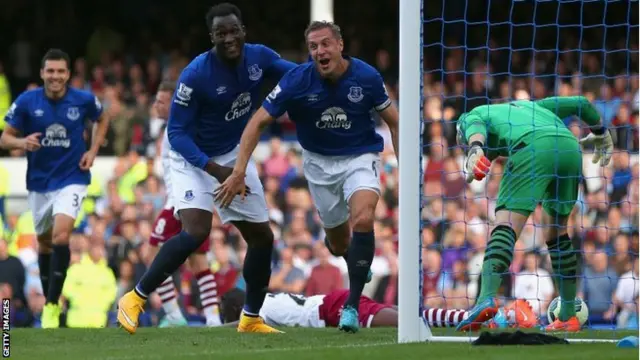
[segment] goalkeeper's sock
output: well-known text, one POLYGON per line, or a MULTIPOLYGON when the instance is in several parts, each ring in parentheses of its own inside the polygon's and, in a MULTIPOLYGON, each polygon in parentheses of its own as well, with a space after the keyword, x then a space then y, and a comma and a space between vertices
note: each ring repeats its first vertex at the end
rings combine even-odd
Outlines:
POLYGON ((375 242, 374 231, 369 232, 353 232, 352 239, 348 250, 349 256, 347 261, 350 286, 350 290, 348 298, 345 303, 345 306, 352 306, 356 311, 359 307, 361 294, 367 281, 368 275, 375 251, 375 242))
POLYGON ((476 303, 480 303, 486 299, 495 297, 500 286, 503 274, 507 271, 511 263, 513 256, 513 252, 516 240, 516 236, 515 232, 511 227, 504 225, 498 225, 492 232, 488 243, 483 262, 482 273, 481 289, 476 303))
POLYGON ((246 254, 243 269, 243 274, 246 284, 246 295, 245 304, 243 308, 243 312, 246 316, 257 317, 262 306, 267 293, 271 272, 271 263, 273 247, 273 241, 263 241, 254 245, 249 245, 246 254))
POLYGON ((159 250, 152 263, 135 288, 137 294, 145 299, 154 291, 185 262, 189 255, 196 251, 202 243, 197 239, 183 231, 177 235, 168 240, 159 250))
POLYGON ((562 321, 566 321, 576 315, 575 304, 575 299, 577 291, 576 287, 577 257, 573 249, 572 242, 567 233, 554 240, 550 240, 547 244, 554 274, 554 281, 561 298, 561 305, 558 318, 562 321))
POLYGON ((63 245, 53 245, 53 251, 51 257, 51 272, 49 278, 48 290, 46 299, 47 303, 58 304, 59 298, 61 294, 70 260, 70 251, 68 243, 63 245))
POLYGON ((52 255, 49 253, 39 253, 38 256, 39 273, 42 287, 42 294, 46 297, 48 292, 49 282, 49 277, 51 269, 51 259, 52 255))

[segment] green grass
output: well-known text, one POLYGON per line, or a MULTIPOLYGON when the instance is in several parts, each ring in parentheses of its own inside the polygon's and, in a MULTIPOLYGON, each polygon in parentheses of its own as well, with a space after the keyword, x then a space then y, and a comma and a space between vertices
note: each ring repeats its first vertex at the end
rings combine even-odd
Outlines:
MULTIPOLYGON (((441 343, 395 344, 398 332, 394 329, 366 329, 356 334, 344 334, 335 329, 314 329, 288 328, 286 334, 271 335, 253 334, 239 334, 232 328, 176 328, 170 329, 142 328, 133 337, 120 329, 111 328, 98 330, 70 329, 45 330, 39 329, 11 329, 11 359, 34 359, 38 360, 71 359, 111 359, 115 360, 140 359, 244 359, 252 357, 260 360, 313 359, 328 360, 334 358, 342 359, 391 360, 422 359, 441 360, 459 359, 470 360, 493 359, 524 360, 585 359, 638 359, 638 349, 617 349, 614 343, 556 345, 550 346, 510 347, 478 347, 465 343, 441 343)), ((634 333, 605 331, 601 332, 587 331, 574 336, 584 338, 617 339, 634 333)), ((455 335, 449 331, 445 333, 441 331, 437 335, 455 335)))

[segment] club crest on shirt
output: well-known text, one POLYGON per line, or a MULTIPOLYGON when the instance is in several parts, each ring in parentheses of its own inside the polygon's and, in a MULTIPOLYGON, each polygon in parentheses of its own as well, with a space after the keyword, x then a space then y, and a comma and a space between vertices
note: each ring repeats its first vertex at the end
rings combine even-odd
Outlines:
POLYGON ((363 98, 364 97, 363 95, 362 88, 357 86, 351 86, 350 89, 349 93, 347 96, 350 101, 356 103, 360 102, 363 98))
POLYGON ((74 121, 79 119, 80 115, 79 109, 76 107, 69 107, 67 111, 67 118, 70 120, 74 121))
POLYGON ((189 190, 185 191, 184 199, 187 201, 190 201, 194 199, 194 195, 192 190, 189 190))
POLYGON ((255 81, 259 80, 262 76, 262 70, 257 64, 253 64, 248 68, 249 78, 250 80, 255 81))

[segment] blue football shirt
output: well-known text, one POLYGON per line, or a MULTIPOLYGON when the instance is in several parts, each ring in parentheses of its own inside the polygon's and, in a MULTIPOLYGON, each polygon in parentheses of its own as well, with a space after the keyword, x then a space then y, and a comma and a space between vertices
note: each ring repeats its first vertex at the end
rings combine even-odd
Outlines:
POLYGON ((97 121, 102 113, 102 105, 96 96, 89 92, 68 87, 64 96, 60 99, 55 100, 47 97, 43 88, 38 88, 22 93, 13 103, 5 117, 6 123, 15 128, 25 136, 35 133, 41 133, 41 148, 34 152, 27 152, 28 165, 26 178, 27 190, 37 192, 45 192, 54 191, 73 184, 90 184, 91 178, 90 172, 79 169, 79 163, 87 148, 84 136, 85 120, 97 121))
POLYGON ((243 54, 238 66, 232 68, 222 62, 213 51, 206 52, 196 57, 182 72, 173 98, 168 125, 168 135, 171 147, 185 158, 188 162, 197 167, 204 168, 210 157, 228 153, 238 145, 243 131, 251 115, 257 107, 260 88, 265 77, 272 76, 277 80, 296 65, 283 59, 274 51, 266 46, 255 44, 244 44, 243 54))
POLYGON ((375 122, 372 116, 372 111, 382 111, 392 104, 388 96, 381 76, 377 70, 365 62, 353 57, 346 57, 350 62, 349 67, 337 82, 331 82, 320 77, 313 62, 303 63, 286 74, 265 100, 262 105, 271 116, 276 118, 287 112, 289 117, 296 125, 297 136, 302 147, 308 151, 327 156, 355 155, 383 151, 383 139, 375 130, 375 122))

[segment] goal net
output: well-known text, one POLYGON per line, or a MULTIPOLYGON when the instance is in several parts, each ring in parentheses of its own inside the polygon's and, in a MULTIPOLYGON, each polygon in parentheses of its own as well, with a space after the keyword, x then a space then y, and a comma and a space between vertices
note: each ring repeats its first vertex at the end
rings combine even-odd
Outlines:
MULTIPOLYGON (((480 275, 485 249, 494 225, 496 200, 505 161, 494 161, 488 178, 467 185, 462 170, 465 151, 456 144, 456 121, 461 114, 477 106, 520 99, 539 99, 551 96, 585 95, 594 104, 613 137, 615 149, 611 164, 604 168, 592 163, 593 149, 583 148, 583 179, 580 184, 578 201, 570 217, 568 228, 578 260, 577 281, 578 296, 586 303, 589 313, 584 331, 638 329, 638 1, 445 1, 402 0, 400 4, 400 126, 399 243, 399 341, 469 341, 470 337, 453 330, 428 328, 420 317, 424 308, 472 308, 480 289, 480 275)), ((543 210, 539 207, 530 217, 516 244, 511 265, 503 275, 498 297, 503 306, 518 298, 527 300, 539 318, 537 327, 546 325, 548 304, 559 294, 552 281, 553 271, 540 220, 543 210)), ((588 126, 575 117, 562 119, 577 138, 589 134, 588 126)))

